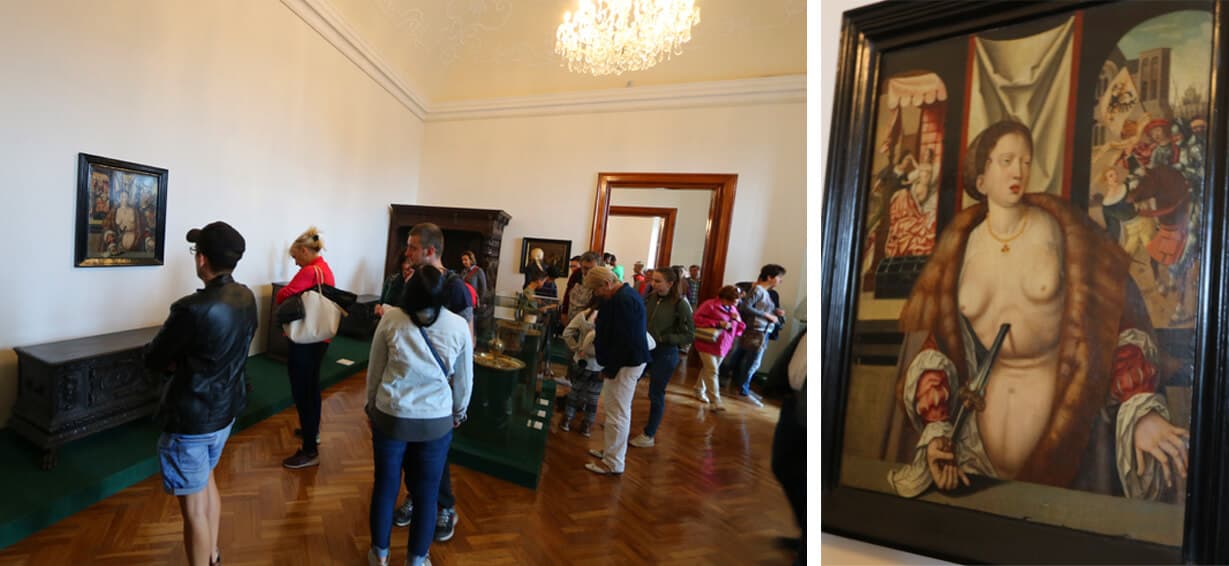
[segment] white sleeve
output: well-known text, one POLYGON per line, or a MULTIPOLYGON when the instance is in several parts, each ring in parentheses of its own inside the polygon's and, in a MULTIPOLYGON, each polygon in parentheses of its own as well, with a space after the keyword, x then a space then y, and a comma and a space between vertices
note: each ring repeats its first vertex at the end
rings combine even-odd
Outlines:
POLYGON ((471 340, 467 333, 460 342, 462 347, 460 352, 453 363, 452 389, 453 393, 453 412, 454 420, 465 420, 462 418, 466 413, 471 398, 473 379, 473 348, 471 340))
POLYGON ((583 338, 581 334, 584 324, 584 312, 574 315, 563 331, 562 335, 569 350, 573 352, 578 352, 583 348, 582 343, 583 338))
POLYGON ((380 321, 373 335, 370 349, 366 380, 366 403, 368 412, 375 409, 375 399, 378 388, 382 380, 387 363, 387 336, 390 331, 391 322, 398 314, 392 314, 394 310, 400 313, 399 309, 392 307, 380 321))
POLYGON ((911 462, 901 467, 890 470, 888 474, 888 480, 898 495, 909 498, 916 497, 928 489, 933 482, 926 460, 926 452, 929 442, 935 438, 951 435, 953 424, 946 422, 934 422, 928 424, 924 429, 914 451, 914 456, 911 462))
POLYGON ((1117 415, 1115 441, 1117 471, 1126 497, 1134 499, 1156 500, 1161 496, 1165 488, 1163 472, 1159 467, 1160 463, 1150 455, 1146 456, 1143 470, 1137 470, 1134 452, 1134 430, 1140 419, 1154 411, 1168 421, 1170 416, 1162 396, 1155 393, 1134 395, 1120 406, 1117 415))

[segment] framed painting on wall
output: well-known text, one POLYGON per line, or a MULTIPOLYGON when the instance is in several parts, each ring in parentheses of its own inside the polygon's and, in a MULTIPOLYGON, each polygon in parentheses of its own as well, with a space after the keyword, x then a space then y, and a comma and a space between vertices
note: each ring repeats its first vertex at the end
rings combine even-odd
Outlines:
POLYGON ((78 175, 75 256, 75 267, 163 265, 168 173, 166 169, 80 153, 78 160, 78 175))
POLYGON ((571 240, 565 240, 531 238, 522 238, 522 245, 520 267, 521 273, 528 273, 534 269, 545 270, 552 278, 568 276, 568 263, 571 256, 571 240))
POLYGON ((1226 362, 1212 339, 1227 332, 1221 267, 1225 229, 1225 73, 1214 72, 1224 59, 1225 4, 1215 0, 1167 2, 883 3, 846 12, 831 136, 848 142, 830 147, 824 205, 823 312, 823 529, 937 557, 976 562, 1225 562, 1229 549, 1216 535, 1227 505, 1214 496, 1229 486, 1224 463, 1226 389, 1218 382, 1226 362))

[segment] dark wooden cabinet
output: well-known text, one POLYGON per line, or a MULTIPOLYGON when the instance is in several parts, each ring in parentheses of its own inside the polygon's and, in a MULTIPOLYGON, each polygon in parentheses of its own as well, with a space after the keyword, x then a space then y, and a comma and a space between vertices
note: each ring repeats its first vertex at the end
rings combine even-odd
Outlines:
POLYGON ((77 339, 15 348, 18 358, 18 396, 8 426, 44 451, 43 468, 55 467, 55 449, 64 443, 150 415, 156 411, 160 396, 161 379, 144 368, 142 350, 158 332, 159 326, 77 339))
POLYGON ((512 217, 502 210, 391 204, 384 277, 399 270, 402 256, 410 230, 417 224, 428 222, 438 225, 444 233, 445 244, 441 259, 446 267, 460 271, 462 253, 468 250, 476 253, 478 265, 486 272, 491 295, 497 283, 503 230, 512 217))
POLYGON ((285 362, 288 354, 288 340, 283 332, 282 325, 275 322, 274 313, 277 307, 276 298, 278 292, 287 285, 289 281, 272 282, 272 292, 270 298, 266 328, 266 354, 280 361, 285 362))
MULTIPOLYGON (((347 309, 347 315, 342 318, 338 330, 339 334, 359 339, 370 340, 379 321, 373 309, 379 300, 379 295, 358 295, 357 301, 347 309)), ((282 325, 275 322, 274 315, 276 308, 276 295, 288 282, 272 282, 272 291, 268 310, 269 314, 266 326, 266 354, 281 361, 286 361, 287 355, 288 339, 284 334, 282 325)))
POLYGON ((485 339, 493 330, 494 300, 499 274, 499 260, 501 252, 503 230, 511 219, 510 215, 503 210, 391 204, 384 278, 399 270, 409 233, 415 224, 430 222, 440 227, 444 235, 444 248, 441 258, 444 266, 459 272, 462 267, 461 256, 466 250, 474 252, 478 264, 486 273, 488 284, 487 296, 480 298, 481 303, 475 310, 475 326, 480 339, 485 339))
POLYGON ((339 334, 350 337, 363 340, 370 340, 380 319, 375 313, 375 306, 379 303, 380 295, 363 294, 358 296, 356 301, 347 310, 347 315, 342 318, 339 329, 339 334))

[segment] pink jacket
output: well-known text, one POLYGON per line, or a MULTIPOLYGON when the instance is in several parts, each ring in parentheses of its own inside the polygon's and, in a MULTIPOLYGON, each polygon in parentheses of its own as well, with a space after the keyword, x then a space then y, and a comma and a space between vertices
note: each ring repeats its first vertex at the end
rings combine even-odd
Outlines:
POLYGON ((746 326, 739 316, 736 306, 724 306, 719 298, 712 298, 702 303, 694 314, 695 328, 723 328, 727 321, 732 323, 732 327, 728 330, 723 330, 715 344, 699 340, 694 341, 694 348, 698 351, 724 358, 729 353, 736 338, 742 334, 746 326))

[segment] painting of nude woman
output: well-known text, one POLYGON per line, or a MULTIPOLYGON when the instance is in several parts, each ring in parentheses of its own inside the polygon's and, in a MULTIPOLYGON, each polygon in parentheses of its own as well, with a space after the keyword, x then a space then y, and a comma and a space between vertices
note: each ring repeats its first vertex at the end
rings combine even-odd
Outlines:
POLYGON ((79 154, 79 171, 77 245, 75 264, 79 267, 142 265, 161 265, 163 256, 167 171, 163 169, 87 155, 79 154))
POLYGON ((838 486, 1171 548, 1181 548, 1192 473, 1192 399, 1196 377, 1195 308, 1199 300, 1203 211, 1212 21, 1210 3, 1123 3, 1057 12, 1029 21, 886 52, 875 74, 879 79, 861 181, 860 246, 849 277, 855 291, 842 421, 838 486), (929 131, 944 132, 927 148, 888 116, 889 81, 921 77, 943 87, 945 106, 929 131), (900 262, 890 251, 916 241, 914 226, 931 226, 925 248, 906 248, 915 268, 897 281, 882 266, 900 262))

